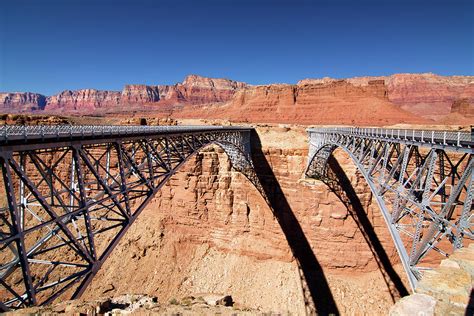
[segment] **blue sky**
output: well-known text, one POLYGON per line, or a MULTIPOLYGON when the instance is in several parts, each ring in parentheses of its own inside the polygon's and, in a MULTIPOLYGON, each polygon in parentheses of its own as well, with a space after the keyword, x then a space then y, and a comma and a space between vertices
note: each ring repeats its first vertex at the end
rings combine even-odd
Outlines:
POLYGON ((444 75, 474 75, 474 1, 440 0, 401 1, 383 0, 347 1, 343 0, 323 1, 225 1, 81 0, 0 0, 0 91, 30 91, 51 95, 66 89, 90 88, 120 90, 126 83, 169 84, 181 81, 187 73, 215 77, 224 77, 256 84, 281 82, 294 83, 303 78, 328 76, 339 78, 369 75, 384 75, 402 72, 432 72, 444 75))

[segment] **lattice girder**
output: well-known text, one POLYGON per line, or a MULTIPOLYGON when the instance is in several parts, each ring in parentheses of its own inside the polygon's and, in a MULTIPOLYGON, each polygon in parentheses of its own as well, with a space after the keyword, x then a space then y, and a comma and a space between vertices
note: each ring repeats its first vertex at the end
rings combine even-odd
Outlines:
POLYGON ((130 226, 155 194, 183 163, 202 148, 214 144, 222 147, 229 157, 233 168, 241 172, 264 194, 262 187, 255 173, 250 155, 250 130, 234 128, 175 128, 171 134, 169 128, 129 129, 109 127, 111 137, 104 128, 99 136, 93 129, 85 129, 77 137, 71 132, 71 139, 65 129, 57 127, 55 137, 49 137, 43 128, 42 141, 27 139, 17 139, 16 134, 0 143, 0 162, 3 176, 0 184, 1 194, 6 197, 0 210, 0 289, 1 309, 47 304, 62 295, 79 297, 130 226))
POLYGON ((366 180, 380 208, 408 276, 412 289, 422 276, 425 269, 430 269, 430 261, 436 252, 446 257, 457 248, 462 247, 466 239, 474 240, 472 207, 474 162, 473 153, 473 144, 470 133, 452 132, 346 128, 309 129, 310 144, 309 157, 306 176, 323 180, 327 177, 328 159, 336 148, 341 148, 350 156, 360 172, 366 180))

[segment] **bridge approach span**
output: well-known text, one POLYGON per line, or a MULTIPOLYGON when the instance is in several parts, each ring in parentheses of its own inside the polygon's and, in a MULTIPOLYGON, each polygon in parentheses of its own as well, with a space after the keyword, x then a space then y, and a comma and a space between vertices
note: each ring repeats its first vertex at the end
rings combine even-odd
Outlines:
POLYGON ((455 248, 460 248, 474 239, 473 226, 474 217, 472 208, 474 172, 474 144, 471 132, 366 128, 336 127, 332 128, 308 128, 310 148, 306 176, 324 181, 329 181, 328 159, 337 148, 341 148, 350 156, 370 188, 379 206, 408 277, 412 289, 416 287, 417 282, 436 260, 436 253, 447 257, 455 248))
POLYGON ((0 310, 46 304, 63 294, 70 297, 79 297, 125 233, 155 194, 185 161, 202 148, 214 144, 219 146, 226 152, 234 169, 244 174, 266 198, 254 170, 250 150, 250 128, 209 126, 65 126, 4 126, 0 128, 0 164, 3 177, 0 183, 0 242, 0 310))

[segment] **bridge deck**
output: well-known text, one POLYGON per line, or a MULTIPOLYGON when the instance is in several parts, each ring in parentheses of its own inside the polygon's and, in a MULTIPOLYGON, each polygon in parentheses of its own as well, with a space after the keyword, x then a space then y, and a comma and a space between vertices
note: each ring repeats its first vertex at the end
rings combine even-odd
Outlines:
POLYGON ((310 128, 306 130, 311 133, 336 133, 346 135, 350 135, 374 139, 383 139, 387 141, 394 141, 398 143, 415 143, 419 145, 432 145, 436 147, 438 146, 443 148, 450 147, 455 150, 460 149, 474 148, 474 141, 472 132, 451 131, 437 130, 423 130, 401 129, 369 128, 341 127, 331 127, 327 128, 310 128))
POLYGON ((20 150, 27 150, 63 146, 67 143, 75 142, 86 143, 97 142, 98 140, 119 138, 124 139, 128 139, 147 136, 151 137, 156 136, 173 135, 210 132, 223 131, 250 131, 252 128, 232 126, 122 126, 110 125, 84 126, 64 125, 48 126, 44 125, 34 126, 25 126, 15 125, 9 126, 5 125, 0 127, 0 151, 5 150, 13 151, 20 150))

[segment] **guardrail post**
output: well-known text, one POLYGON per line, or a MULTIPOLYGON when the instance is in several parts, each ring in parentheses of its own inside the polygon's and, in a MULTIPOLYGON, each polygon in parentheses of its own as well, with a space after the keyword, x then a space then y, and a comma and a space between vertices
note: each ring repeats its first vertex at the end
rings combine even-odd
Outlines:
POLYGON ((458 132, 457 135, 457 146, 460 146, 460 132, 458 132))
POLYGON ((446 145, 446 132, 444 132, 443 135, 443 144, 446 145))

